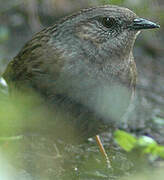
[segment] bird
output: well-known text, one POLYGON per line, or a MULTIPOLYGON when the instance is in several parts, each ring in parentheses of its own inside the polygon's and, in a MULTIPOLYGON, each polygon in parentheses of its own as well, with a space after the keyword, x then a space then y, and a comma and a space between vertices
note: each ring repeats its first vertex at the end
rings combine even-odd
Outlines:
MULTIPOLYGON (((135 40, 140 31, 144 29, 148 29, 159 28, 159 25, 150 21, 139 17, 133 12, 127 8, 111 5, 104 5, 81 10, 58 21, 56 24, 42 30, 34 35, 24 46, 8 65, 2 77, 8 82, 10 88, 15 90, 28 92, 34 91, 54 110, 59 109, 63 114, 67 114, 65 117, 65 123, 74 128, 79 136, 86 138, 91 137, 106 131, 115 123, 119 123, 121 118, 126 111, 134 94, 137 78, 137 73, 136 66, 133 55, 133 48, 135 40)), ((68 130, 64 129, 61 133, 68 130)))

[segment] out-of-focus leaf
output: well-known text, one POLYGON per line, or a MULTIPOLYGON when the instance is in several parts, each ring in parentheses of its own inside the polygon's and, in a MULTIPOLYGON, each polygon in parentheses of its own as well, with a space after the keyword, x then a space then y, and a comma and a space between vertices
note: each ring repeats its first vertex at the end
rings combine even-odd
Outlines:
POLYGON ((158 144, 154 141, 156 140, 154 140, 150 137, 146 136, 144 136, 140 137, 137 141, 137 145, 141 147, 155 146, 158 144))
POLYGON ((164 158, 164 146, 158 146, 158 148, 157 146, 155 150, 157 151, 155 151, 157 155, 161 157, 162 158, 164 158))
POLYGON ((135 137, 124 131, 118 130, 117 130, 114 135, 116 142, 125 150, 129 152, 130 151, 136 146, 137 141, 136 137, 135 137))
POLYGON ((137 139, 137 138, 133 136, 126 132, 119 130, 118 129, 115 133, 115 139, 118 144, 125 150, 129 152, 133 150, 133 149, 137 149, 140 153, 141 154, 148 154, 152 156, 153 157, 159 157, 164 158, 164 146, 158 145, 156 141, 150 137, 147 136, 143 136, 137 139))

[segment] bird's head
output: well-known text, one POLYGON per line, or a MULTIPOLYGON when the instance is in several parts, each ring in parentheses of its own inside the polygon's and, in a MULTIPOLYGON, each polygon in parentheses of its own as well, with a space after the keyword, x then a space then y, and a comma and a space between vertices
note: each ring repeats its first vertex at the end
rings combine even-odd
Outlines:
MULTIPOLYGON (((123 57, 124 53, 126 57, 130 52, 133 46, 136 36, 140 30, 145 29, 158 28, 159 26, 152 22, 138 17, 137 15, 128 9, 116 6, 107 5, 105 6, 97 7, 83 10, 76 14, 64 20, 63 24, 67 26, 67 30, 64 34, 68 35, 68 33, 72 33, 70 34, 77 37, 80 41, 77 40, 76 42, 82 42, 82 48, 87 49, 92 46, 95 46, 95 49, 102 51, 104 55, 106 50, 108 53, 112 54, 112 57, 119 55, 119 52, 123 57)), ((69 39, 65 38, 67 41, 66 45, 69 43, 69 39)), ((76 44, 75 41, 71 44, 76 44)))

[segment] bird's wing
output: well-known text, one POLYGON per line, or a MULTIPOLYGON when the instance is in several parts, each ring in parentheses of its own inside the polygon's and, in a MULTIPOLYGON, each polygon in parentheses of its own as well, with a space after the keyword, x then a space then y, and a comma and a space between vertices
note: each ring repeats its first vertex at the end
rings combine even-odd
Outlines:
POLYGON ((53 47, 54 48, 52 51, 52 47, 48 43, 51 37, 43 31, 41 31, 41 32, 37 34, 28 42, 25 45, 19 53, 9 64, 6 70, 3 75, 3 76, 9 84, 14 84, 16 88, 20 88, 20 86, 25 86, 39 89, 43 88, 47 88, 54 83, 57 78, 59 74, 60 68, 63 66, 60 62, 59 54, 55 48, 55 44, 53 47), (51 78, 50 76, 51 73, 51 78))

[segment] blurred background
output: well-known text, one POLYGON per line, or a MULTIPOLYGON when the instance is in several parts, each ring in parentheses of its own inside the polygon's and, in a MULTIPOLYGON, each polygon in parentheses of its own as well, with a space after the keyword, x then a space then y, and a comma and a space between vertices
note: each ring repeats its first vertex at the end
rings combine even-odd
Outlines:
MULTIPOLYGON (((124 122, 120 124, 120 128, 133 133, 136 135, 147 135, 153 137, 159 144, 164 144, 164 0, 70 0, 0 0, 0 74, 2 74, 7 64, 19 51, 26 42, 37 32, 46 27, 53 25, 56 21, 65 16, 84 8, 105 4, 113 4, 123 6, 132 10, 141 17, 149 19, 160 24, 161 28, 157 30, 152 30, 141 33, 137 39, 134 50, 134 55, 138 71, 138 77, 136 97, 134 104, 124 122)), ((113 163, 113 170, 106 169, 106 165, 99 151, 94 139, 90 139, 84 145, 78 145, 66 144, 61 141, 57 142, 52 139, 34 134, 26 137, 20 136, 19 132, 19 136, 0 138, 0 168, 0 179, 7 180, 19 179, 24 180, 31 180, 35 179, 39 180, 64 179, 116 179, 130 174, 147 166, 147 162, 137 162, 130 159, 128 155, 115 146, 110 133, 106 133, 102 135, 103 142, 111 155, 113 163)), ((46 112, 42 109, 34 113, 30 99, 26 99, 21 97, 9 102, 3 93, 1 93, 0 110, 0 131, 6 131, 6 127, 12 124, 13 119, 16 119, 19 124, 23 124, 22 120, 30 116, 34 118, 27 124, 33 126, 33 120, 45 117, 46 112)), ((15 135, 14 133, 19 127, 14 128, 11 126, 7 131, 13 132, 10 135, 15 135)), ((163 178, 162 174, 159 178, 163 178)))

